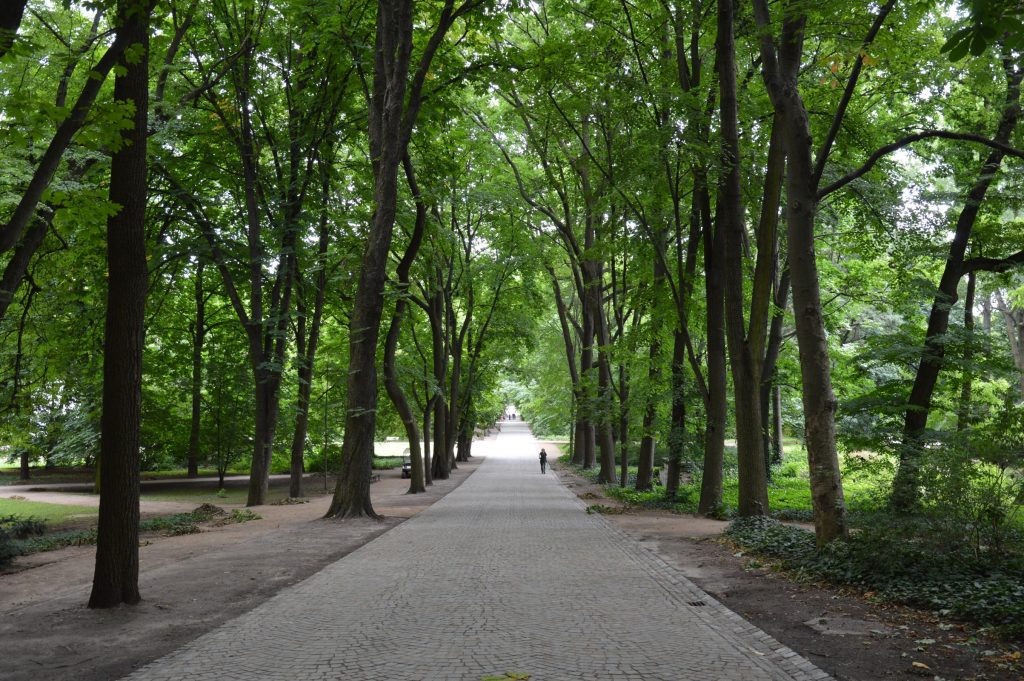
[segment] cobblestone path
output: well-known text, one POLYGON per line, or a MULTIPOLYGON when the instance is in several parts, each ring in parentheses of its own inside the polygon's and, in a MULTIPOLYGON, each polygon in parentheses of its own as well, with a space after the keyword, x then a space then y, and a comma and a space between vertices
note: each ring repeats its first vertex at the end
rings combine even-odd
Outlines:
POLYGON ((531 681, 577 680, 594 681, 783 681, 824 679, 828 676, 710 598, 668 565, 596 515, 585 514, 584 505, 551 474, 540 475, 536 442, 523 423, 511 422, 496 439, 475 443, 474 452, 488 457, 475 474, 432 507, 266 603, 127 677, 132 680, 359 681, 479 681, 487 675, 530 674, 531 681))

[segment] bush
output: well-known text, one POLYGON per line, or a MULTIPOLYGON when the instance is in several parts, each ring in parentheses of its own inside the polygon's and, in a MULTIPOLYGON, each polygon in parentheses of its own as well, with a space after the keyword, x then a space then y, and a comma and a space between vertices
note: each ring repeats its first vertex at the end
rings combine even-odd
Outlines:
POLYGON ((6 565, 13 558, 24 553, 21 541, 44 534, 45 529, 45 522, 39 519, 31 517, 26 518, 14 515, 0 517, 0 566, 6 565))
POLYGON ((32 536, 42 535, 45 531, 46 527, 45 521, 32 517, 23 518, 17 515, 11 515, 4 517, 0 517, 0 528, 2 528, 11 536, 16 539, 26 539, 32 536))
POLYGON ((746 551, 778 560, 783 568, 805 578, 825 580, 837 584, 854 586, 875 592, 887 600, 937 611, 942 614, 997 627, 1007 635, 1024 634, 1024 555, 1018 550, 996 555, 975 553, 969 543, 953 546, 942 543, 940 549, 926 519, 878 519, 846 540, 835 542, 817 551, 813 532, 761 517, 736 519, 724 535, 746 551))

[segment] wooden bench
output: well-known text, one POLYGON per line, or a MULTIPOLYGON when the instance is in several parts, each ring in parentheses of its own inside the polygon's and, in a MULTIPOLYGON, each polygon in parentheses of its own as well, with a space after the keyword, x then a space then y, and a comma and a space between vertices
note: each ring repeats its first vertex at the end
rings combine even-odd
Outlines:
POLYGON ((371 484, 375 482, 379 482, 381 479, 381 475, 378 473, 372 473, 370 477, 370 480, 371 484))

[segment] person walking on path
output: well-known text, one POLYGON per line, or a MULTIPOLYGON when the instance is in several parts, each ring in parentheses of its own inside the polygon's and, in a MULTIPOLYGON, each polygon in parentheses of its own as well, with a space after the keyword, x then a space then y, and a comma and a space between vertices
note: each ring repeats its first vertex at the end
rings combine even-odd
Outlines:
POLYGON ((539 454, 540 466, 542 474, 546 473, 547 454, 545 450, 542 448, 539 454))

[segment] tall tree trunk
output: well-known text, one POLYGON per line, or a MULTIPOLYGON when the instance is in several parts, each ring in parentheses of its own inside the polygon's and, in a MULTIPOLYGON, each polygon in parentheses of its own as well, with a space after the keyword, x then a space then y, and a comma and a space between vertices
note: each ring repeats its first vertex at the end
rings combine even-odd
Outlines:
MULTIPOLYGON (((950 311, 957 300, 957 290, 963 271, 963 261, 977 216, 988 190, 998 173, 1004 154, 1001 149, 993 149, 989 154, 966 198, 958 218, 947 258, 929 317, 924 347, 908 402, 904 420, 904 442, 900 454, 900 465, 893 483, 891 502, 895 509, 906 511, 914 509, 919 503, 918 481, 922 445, 921 438, 926 427, 933 392, 943 364, 950 311)), ((1007 79, 1007 91, 1002 114, 994 139, 1004 145, 1008 143, 1016 127, 1020 114, 1020 89, 1022 73, 1009 58, 1003 63, 1007 79)))
MULTIPOLYGON (((786 188, 788 249, 795 321, 800 359, 805 425, 816 535, 819 546, 846 535, 847 527, 835 435, 835 414, 837 402, 832 391, 828 347, 824 326, 814 246, 819 183, 830 149, 856 85, 862 62, 856 61, 842 100, 834 116, 832 125, 814 161, 808 115, 798 87, 806 17, 796 10, 783 17, 780 44, 777 50, 772 33, 768 0, 753 0, 755 20, 761 33, 761 69, 776 115, 781 117, 783 139, 787 156, 786 188)), ((896 3, 891 0, 880 8, 864 41, 865 48, 871 43, 896 3)))
POLYGON ((772 393, 772 440, 771 444, 774 463, 780 463, 784 457, 783 436, 783 424, 782 411, 781 388, 777 383, 774 383, 772 393))
MULTIPOLYGON (((305 447, 308 429, 313 377, 321 327, 328 279, 325 260, 329 245, 329 225, 325 215, 321 219, 318 248, 319 270, 317 276, 313 315, 310 325, 308 338, 299 343, 297 337, 297 353, 300 358, 296 404, 296 417, 291 448, 289 497, 300 498, 304 495, 303 485, 304 459, 305 447)), ((297 335, 302 336, 301 330, 297 335)))
POLYGON ((420 446, 420 437, 415 416, 399 381, 396 362, 396 355, 401 326, 408 304, 409 272, 422 242, 426 223, 426 208, 419 191, 410 157, 406 153, 402 159, 406 177, 416 205, 416 216, 414 229, 404 254, 396 270, 398 295, 385 343, 384 375, 386 391, 404 425, 409 443, 412 466, 409 494, 425 492, 424 464, 420 446))
POLYGON ((620 487, 626 487, 628 480, 629 448, 629 377, 625 365, 621 363, 618 365, 619 383, 619 435, 620 457, 620 470, 619 479, 620 487))
POLYGON ((650 332, 651 340, 648 351, 647 385, 643 411, 641 440, 638 452, 638 469, 635 486, 638 491, 644 491, 652 489, 652 479, 655 457, 655 428, 657 400, 655 389, 661 382, 661 338, 664 326, 664 315, 658 306, 664 295, 667 272, 662 254, 666 251, 665 242, 667 238, 663 229, 654 234, 655 249, 660 249, 660 253, 655 252, 653 260, 652 295, 653 303, 650 316, 650 332))
POLYGON ((974 348, 974 330, 975 326, 974 313, 976 282, 976 271, 971 271, 968 275, 968 279, 964 311, 964 344, 962 378, 961 392, 957 415, 957 431, 963 431, 970 425, 971 419, 974 348))
POLYGON ((194 298, 196 309, 196 316, 193 331, 190 434, 187 458, 187 478, 198 477, 202 408, 203 364, 203 349, 206 333, 205 308, 206 299, 203 283, 204 262, 199 260, 196 271, 194 286, 194 298))
POLYGON ((422 419, 423 427, 422 442, 423 440, 423 458, 424 480, 425 487, 433 484, 432 471, 431 446, 431 421, 433 410, 434 397, 427 400, 424 407, 422 419))
MULTIPOLYGON (((447 383, 447 356, 442 325, 444 316, 443 294, 439 283, 429 302, 429 318, 431 327, 433 369, 435 385, 442 391, 447 383)), ((441 480, 448 479, 450 474, 450 465, 447 455, 447 427, 448 409, 444 394, 437 394, 433 401, 434 427, 434 449, 432 465, 432 478, 441 480)))
POLYGON ((781 416, 773 399, 781 401, 778 383, 777 361, 782 347, 782 330, 790 283, 788 262, 779 278, 773 303, 775 311, 770 324, 762 369, 760 392, 763 440, 763 448, 766 459, 766 471, 770 477, 770 466, 781 462, 781 441, 773 434, 781 431, 781 416), (769 424, 769 416, 773 414, 774 422, 769 424))
POLYGON ((549 274, 555 299, 566 355, 567 364, 572 387, 573 403, 573 412, 571 440, 571 460, 574 465, 583 465, 584 461, 583 423, 580 417, 580 404, 583 392, 581 384, 580 372, 577 366, 576 351, 570 326, 569 312, 562 295, 561 289, 553 267, 547 264, 546 268, 549 274))
POLYGON ((698 513, 702 515, 710 515, 718 512, 722 505, 724 450, 724 443, 727 414, 727 373, 726 336, 724 306, 725 300, 723 264, 724 260, 724 239, 720 229, 714 229, 709 225, 705 225, 704 243, 705 263, 705 287, 707 302, 706 318, 707 336, 707 394, 702 477, 698 513))
POLYGON ((677 329, 674 334, 673 352, 671 370, 672 395, 671 402, 670 430, 668 440, 667 476, 665 494, 669 500, 677 497, 679 488, 682 458, 686 443, 686 410, 685 389, 686 353, 684 336, 681 330, 677 329))
POLYGON ((769 511, 760 426, 758 391, 761 357, 756 357, 744 318, 745 299, 742 254, 745 226, 741 189, 736 66, 733 18, 733 0, 718 0, 718 35, 716 45, 716 60, 718 66, 723 168, 715 230, 721 230, 725 245, 725 278, 726 330, 733 378, 739 479, 739 515, 744 516, 764 515, 769 511))
POLYGON ((113 154, 109 194, 111 203, 121 208, 107 223, 108 296, 105 331, 100 453, 102 464, 95 572, 88 607, 104 608, 139 602, 138 574, 139 474, 139 440, 144 317, 148 280, 145 235, 145 214, 147 198, 148 57, 151 2, 118 1, 118 38, 142 48, 131 60, 123 59, 120 65, 123 70, 115 79, 114 100, 134 103, 133 127, 123 138, 123 147, 113 154))

